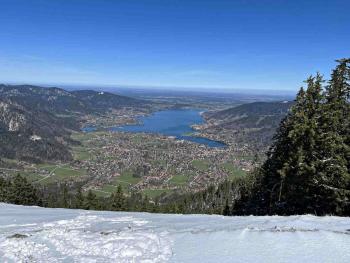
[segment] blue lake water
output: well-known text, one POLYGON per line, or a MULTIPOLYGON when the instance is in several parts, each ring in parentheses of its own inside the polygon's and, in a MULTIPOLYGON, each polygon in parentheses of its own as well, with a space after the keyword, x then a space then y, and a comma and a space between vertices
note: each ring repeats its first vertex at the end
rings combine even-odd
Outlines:
POLYGON ((186 140, 205 145, 211 147, 223 147, 227 146, 224 143, 204 138, 187 135, 186 134, 190 133, 195 131, 191 128, 191 125, 198 124, 202 124, 204 120, 203 119, 200 114, 201 110, 193 109, 188 109, 184 110, 180 109, 175 110, 167 110, 155 112, 154 114, 147 116, 141 117, 137 120, 139 120, 140 124, 134 125, 128 125, 110 128, 110 130, 116 131, 133 132, 137 132, 156 133, 176 137, 177 139, 186 140))

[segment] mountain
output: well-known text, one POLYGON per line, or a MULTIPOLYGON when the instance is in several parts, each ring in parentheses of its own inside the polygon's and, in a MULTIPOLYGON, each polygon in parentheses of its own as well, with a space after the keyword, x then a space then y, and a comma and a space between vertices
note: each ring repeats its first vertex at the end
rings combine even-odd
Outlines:
POLYGON ((209 121, 217 123, 221 126, 225 127, 242 128, 255 128, 274 127, 279 124, 281 120, 287 113, 289 109, 293 104, 293 102, 287 101, 281 102, 257 102, 240 105, 236 107, 231 108, 215 112, 210 112, 204 113, 204 117, 209 121))
POLYGON ((207 133, 217 135, 219 140, 221 135, 226 138, 231 137, 234 142, 240 144, 248 144, 258 150, 265 149, 269 144, 276 129, 281 121, 286 115, 294 102, 290 101, 284 101, 280 102, 255 102, 241 105, 228 109, 217 111, 204 113, 203 116, 207 122, 207 124, 203 126, 202 130, 207 133))
POLYGON ((90 90, 78 90, 70 92, 90 110, 101 111, 106 111, 106 109, 110 109, 124 107, 147 107, 150 103, 146 101, 139 99, 135 99, 130 97, 122 96, 107 92, 101 92, 90 90))
POLYGON ((2 213, 0 220, 1 229, 0 234, 0 257, 3 262, 185 262, 331 262, 349 262, 350 258, 349 248, 350 244, 349 230, 350 226, 350 218, 331 216, 319 217, 308 215, 284 217, 280 216, 252 216, 226 217, 214 215, 180 215, 120 212, 89 211, 69 209, 58 209, 10 205, 0 203, 0 209, 2 213))
POLYGON ((70 92, 59 88, 49 88, 27 85, 0 85, 0 157, 13 158, 32 161, 49 160, 57 160, 66 161, 72 158, 67 145, 74 143, 70 138, 70 134, 72 130, 78 130, 80 127, 80 117, 86 114, 99 114, 123 107, 149 107, 150 103, 140 100, 114 94, 87 90, 70 92))
POLYGON ((69 129, 78 129, 79 127, 75 120, 71 118, 58 117, 51 112, 40 110, 35 107, 28 107, 26 103, 20 104, 8 99, 0 98, 0 156, 15 159, 13 158, 31 161, 48 160, 59 160, 66 161, 71 159, 71 155, 65 145, 72 140, 68 139, 70 134, 69 129))
POLYGON ((55 114, 78 113, 87 113, 106 112, 112 108, 131 107, 142 107, 150 104, 150 102, 106 92, 101 92, 90 90, 67 91, 63 89, 54 87, 49 88, 29 85, 0 85, 0 90, 1 98, 5 98, 21 105, 45 111, 53 112, 55 114))

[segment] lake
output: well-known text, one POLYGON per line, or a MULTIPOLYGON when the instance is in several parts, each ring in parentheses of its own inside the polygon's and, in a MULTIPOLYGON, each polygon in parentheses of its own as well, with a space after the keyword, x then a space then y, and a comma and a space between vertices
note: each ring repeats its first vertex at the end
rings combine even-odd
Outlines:
POLYGON ((135 132, 139 132, 154 133, 161 134, 169 136, 173 136, 180 140, 185 140, 205 145, 209 147, 225 147, 226 145, 224 143, 204 138, 189 135, 194 131, 191 126, 195 124, 202 124, 204 121, 200 114, 201 110, 195 109, 178 109, 174 110, 169 110, 159 111, 152 114, 152 115, 141 117, 138 119, 140 124, 132 125, 128 125, 109 128, 113 131, 135 132))

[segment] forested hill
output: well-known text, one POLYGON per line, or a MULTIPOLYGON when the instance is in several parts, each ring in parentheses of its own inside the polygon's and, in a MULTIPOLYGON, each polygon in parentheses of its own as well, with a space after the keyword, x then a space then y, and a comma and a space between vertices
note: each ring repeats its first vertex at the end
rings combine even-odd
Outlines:
POLYGON ((93 113, 98 111, 101 112, 106 111, 112 108, 129 107, 143 107, 149 105, 150 102, 106 92, 101 92, 90 90, 67 91, 63 89, 54 87, 49 88, 27 85, 0 85, 0 90, 1 98, 21 105, 51 112, 56 114, 61 113, 93 113))
POLYGON ((340 59, 336 68, 332 71, 331 78, 326 85, 323 76, 319 74, 310 77, 306 80, 307 88, 299 90, 294 104, 278 127, 265 160, 261 167, 245 178, 212 186, 202 192, 179 197, 174 203, 173 207, 180 207, 183 212, 203 212, 242 215, 276 215, 309 214, 350 216, 350 59, 340 59))
POLYGON ((238 149, 248 145, 253 154, 255 152, 264 153, 270 145, 272 137, 281 121, 287 114, 289 109, 293 105, 294 101, 278 101, 276 102, 257 102, 244 104, 231 108, 219 111, 209 112, 204 113, 203 116, 207 122, 202 128, 205 133, 215 136, 216 139, 220 140, 223 138, 232 142, 238 149))
POLYGON ((290 101, 284 101, 282 102, 257 102, 246 104, 240 105, 236 107, 231 108, 215 112, 208 112, 204 114, 205 118, 210 121, 215 122, 221 126, 226 127, 230 127, 255 128, 269 126, 277 127, 282 119, 287 113, 290 108, 294 103, 290 101))
POLYGON ((109 108, 130 107, 145 107, 150 104, 149 101, 146 101, 129 97, 118 95, 112 93, 106 92, 99 92, 91 90, 78 90, 76 91, 72 91, 71 93, 84 104, 87 108, 100 111, 104 111, 109 108))
POLYGON ((149 107, 151 103, 144 101, 114 94, 94 91, 75 91, 71 92, 58 88, 48 88, 26 85, 0 85, 0 157, 14 158, 33 161, 46 160, 61 160, 65 161, 71 159, 71 155, 66 145, 74 142, 70 141, 70 131, 80 129, 80 117, 87 114, 99 114, 107 112, 113 109, 124 107, 149 107))

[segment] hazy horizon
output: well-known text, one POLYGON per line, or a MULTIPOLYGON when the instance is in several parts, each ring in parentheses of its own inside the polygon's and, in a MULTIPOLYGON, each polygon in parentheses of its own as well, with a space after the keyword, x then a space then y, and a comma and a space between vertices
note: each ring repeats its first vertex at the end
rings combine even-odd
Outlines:
POLYGON ((50 88, 54 87, 69 90, 90 90, 110 92, 117 92, 136 93, 140 92, 145 93, 150 93, 154 92, 159 93, 163 92, 166 93, 182 93, 180 92, 191 93, 214 94, 223 95, 227 94, 231 95, 238 94, 250 95, 289 96, 295 96, 298 90, 270 89, 246 89, 242 88, 230 89, 226 89, 202 87, 183 87, 161 86, 145 86, 123 85, 102 85, 75 84, 71 84, 61 83, 63 84, 55 83, 38 83, 34 82, 30 83, 22 82, 4 82, 0 84, 9 85, 30 85, 43 87, 50 88))

